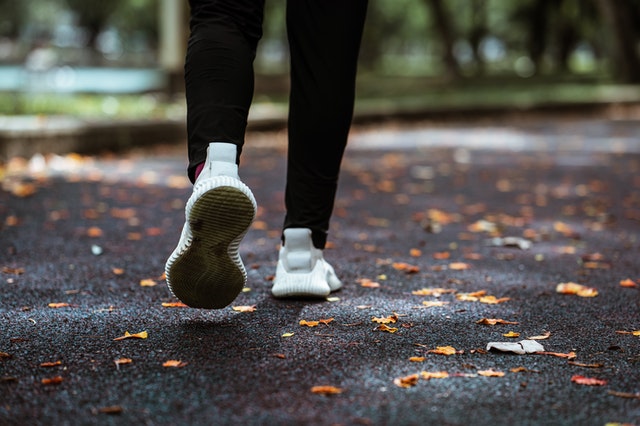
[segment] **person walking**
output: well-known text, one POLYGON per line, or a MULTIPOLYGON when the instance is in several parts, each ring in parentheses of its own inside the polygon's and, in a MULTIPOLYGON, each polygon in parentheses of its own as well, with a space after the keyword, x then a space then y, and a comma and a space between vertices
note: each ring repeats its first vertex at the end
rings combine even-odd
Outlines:
MULTIPOLYGON (((168 287, 177 298, 191 307, 211 309, 225 307, 234 300, 246 284, 247 274, 239 253, 239 245, 256 215, 256 201, 251 191, 239 178, 238 167, 244 143, 248 112, 252 101, 254 86, 253 62, 262 32, 264 0, 190 0, 190 32, 185 63, 185 73, 189 167, 188 176, 194 186, 185 208, 185 223, 177 246, 167 260, 165 270, 168 287)), ((290 82, 288 130, 287 176, 285 192, 286 212, 272 293, 276 297, 325 297, 343 285, 323 255, 336 193, 340 167, 353 115, 358 54, 367 10, 367 0, 288 0, 286 7, 286 21, 290 55, 290 82)))

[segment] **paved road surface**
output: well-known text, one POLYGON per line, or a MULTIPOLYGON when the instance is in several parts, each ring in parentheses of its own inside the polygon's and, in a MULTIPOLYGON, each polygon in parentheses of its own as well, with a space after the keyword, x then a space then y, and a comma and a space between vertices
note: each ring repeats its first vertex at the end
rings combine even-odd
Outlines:
POLYGON ((178 239, 189 186, 182 176, 184 164, 181 147, 109 158, 62 158, 32 161, 33 181, 6 174, 0 198, 0 425, 37 424, 277 424, 604 425, 608 423, 640 424, 640 335, 640 271, 640 122, 543 120, 512 126, 369 128, 355 131, 345 161, 327 257, 346 284, 330 301, 276 300, 269 295, 282 216, 284 172, 282 135, 253 135, 255 146, 247 147, 240 172, 261 205, 258 219, 240 248, 249 270, 249 286, 232 305, 256 307, 253 312, 195 310, 175 307, 161 277, 164 261, 178 239), (515 342, 537 336, 548 354, 516 354, 484 350, 489 342, 515 342), (587 287, 586 297, 557 293, 558 283, 575 283, 587 287), (330 395, 311 392, 316 385, 342 392, 330 395), (126 334, 147 333, 147 338, 115 339, 126 334), (478 324, 484 318, 505 320, 506 324, 478 324), (454 355, 439 354, 441 347, 454 347, 454 355), (300 325, 301 320, 321 322, 314 327, 300 325), (371 318, 393 321, 382 325, 371 318))

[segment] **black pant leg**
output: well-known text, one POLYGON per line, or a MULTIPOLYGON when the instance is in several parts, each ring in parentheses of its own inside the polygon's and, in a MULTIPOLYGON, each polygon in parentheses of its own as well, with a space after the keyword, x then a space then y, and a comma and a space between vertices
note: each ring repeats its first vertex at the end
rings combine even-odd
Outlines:
POLYGON ((340 167, 353 115, 357 61, 368 0, 289 0, 287 4, 287 25, 291 59, 291 85, 289 119, 289 143, 286 192, 285 197, 287 212, 283 228, 303 227, 312 229, 314 245, 321 249, 325 245, 335 198, 340 167))
POLYGON ((264 0, 190 0, 191 11, 190 18, 190 32, 185 63, 185 79, 187 106, 187 120, 189 165, 188 174, 193 183, 196 165, 206 160, 206 150, 210 142, 229 142, 237 145, 239 154, 243 146, 249 108, 253 97, 254 83, 253 63, 258 42, 262 34, 262 24, 264 5, 264 0))

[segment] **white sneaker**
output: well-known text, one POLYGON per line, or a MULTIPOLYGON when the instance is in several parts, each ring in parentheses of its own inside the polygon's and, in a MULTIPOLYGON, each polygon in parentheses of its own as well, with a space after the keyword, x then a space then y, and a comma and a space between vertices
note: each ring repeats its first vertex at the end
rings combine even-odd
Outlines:
POLYGON ((186 204, 185 213, 186 219, 178 245, 167 261, 165 268, 167 284, 171 292, 184 303, 195 308, 222 308, 230 304, 238 295, 246 283, 247 274, 239 253, 239 244, 249 228, 255 216, 257 207, 255 199, 250 189, 239 180, 236 159, 237 149, 235 145, 226 143, 211 143, 208 148, 206 162, 194 185, 193 192, 186 204))
POLYGON ((337 277, 333 268, 323 257, 323 251, 314 247, 311 238, 311 230, 306 228, 289 228, 284 230, 284 244, 280 251, 272 292, 275 297, 324 297, 341 288, 341 282, 337 277))

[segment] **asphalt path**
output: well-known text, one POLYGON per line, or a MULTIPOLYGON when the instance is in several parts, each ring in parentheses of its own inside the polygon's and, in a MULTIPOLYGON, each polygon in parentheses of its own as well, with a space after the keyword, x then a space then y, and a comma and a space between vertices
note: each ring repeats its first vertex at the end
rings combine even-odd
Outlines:
POLYGON ((423 425, 571 425, 640 424, 640 122, 561 120, 547 118, 519 123, 489 123, 464 126, 371 127, 355 129, 346 155, 326 257, 335 267, 345 286, 328 300, 275 300, 270 294, 283 215, 284 135, 271 133, 249 135, 241 166, 241 177, 253 189, 260 207, 258 217, 240 248, 249 272, 248 287, 229 308, 211 311, 178 307, 161 277, 165 261, 178 239, 190 186, 184 177, 184 147, 169 147, 110 156, 33 158, 27 165, 15 160, 3 166, 0 214, 0 424, 88 424, 423 425), (518 354, 485 349, 490 342, 517 342, 530 339, 544 346, 544 353, 518 354), (558 292, 560 283, 578 284, 579 295, 558 292))

